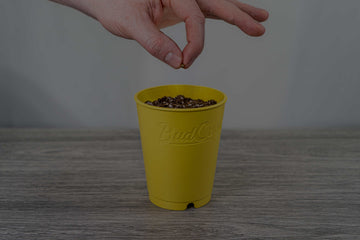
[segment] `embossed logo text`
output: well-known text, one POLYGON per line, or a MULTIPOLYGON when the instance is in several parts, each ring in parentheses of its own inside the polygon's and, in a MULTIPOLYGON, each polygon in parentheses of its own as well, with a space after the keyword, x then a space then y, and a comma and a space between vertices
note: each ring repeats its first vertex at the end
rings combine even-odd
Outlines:
POLYGON ((164 122, 160 124, 161 128, 160 135, 160 142, 170 144, 193 144, 206 142, 210 139, 215 136, 215 134, 222 128, 211 124, 207 121, 203 122, 189 130, 179 129, 174 127, 170 127, 169 124, 164 122))

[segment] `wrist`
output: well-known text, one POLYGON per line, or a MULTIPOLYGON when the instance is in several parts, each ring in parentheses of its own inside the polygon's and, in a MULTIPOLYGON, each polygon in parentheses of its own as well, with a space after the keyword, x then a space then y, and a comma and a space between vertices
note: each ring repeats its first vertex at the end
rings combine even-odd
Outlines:
POLYGON ((68 6, 82 12, 87 15, 96 19, 97 18, 96 15, 95 9, 96 9, 95 5, 97 1, 95 0, 52 0, 50 1, 56 2, 60 4, 68 6))

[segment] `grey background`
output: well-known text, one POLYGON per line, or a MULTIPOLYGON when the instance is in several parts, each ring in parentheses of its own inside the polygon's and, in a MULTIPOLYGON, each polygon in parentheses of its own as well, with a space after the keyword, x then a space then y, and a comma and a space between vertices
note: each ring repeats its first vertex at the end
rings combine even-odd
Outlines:
MULTIPOLYGON (((358 26, 360 22, 360 2, 356 0, 337 1, 333 0, 304 1, 272 0, 245 1, 269 10, 271 17, 265 24, 268 32, 261 38, 248 37, 235 27, 220 21, 208 20, 206 26, 206 41, 203 53, 189 70, 174 70, 152 57, 135 42, 115 37, 109 33, 96 21, 72 9, 46 1, 0 0, 0 127, 110 127, 137 128, 136 106, 132 98, 136 92, 147 87, 166 84, 188 84, 203 85, 220 89, 228 95, 223 128, 349 127, 360 126, 360 62, 360 31, 358 26)), ((185 33, 183 24, 163 30, 175 39, 182 48, 185 44, 185 33)))

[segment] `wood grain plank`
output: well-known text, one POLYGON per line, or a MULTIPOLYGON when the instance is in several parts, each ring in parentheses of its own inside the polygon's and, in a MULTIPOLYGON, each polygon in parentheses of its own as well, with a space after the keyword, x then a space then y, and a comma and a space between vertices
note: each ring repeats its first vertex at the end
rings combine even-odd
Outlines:
POLYGON ((153 205, 148 201, 139 134, 137 130, 85 130, 37 129, 0 129, 0 239, 198 239, 360 239, 360 130, 317 130, 239 131, 223 130, 212 200, 205 207, 178 212, 165 210, 153 205))

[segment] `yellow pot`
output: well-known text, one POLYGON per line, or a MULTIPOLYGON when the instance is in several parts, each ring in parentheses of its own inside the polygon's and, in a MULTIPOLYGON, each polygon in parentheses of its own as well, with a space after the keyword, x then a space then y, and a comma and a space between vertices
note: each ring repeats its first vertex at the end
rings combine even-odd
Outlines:
POLYGON ((200 86, 184 85, 166 85, 146 89, 139 92, 135 95, 139 120, 139 124, 149 199, 156 205, 163 208, 173 210, 185 210, 191 202, 195 208, 201 207, 210 201, 215 173, 224 109, 227 98, 225 94, 215 89, 200 86), (213 99, 217 101, 215 105, 199 108, 178 109, 157 107, 143 103, 148 100, 153 101, 164 96, 174 97, 178 95, 183 95, 190 98, 208 100, 213 99))

